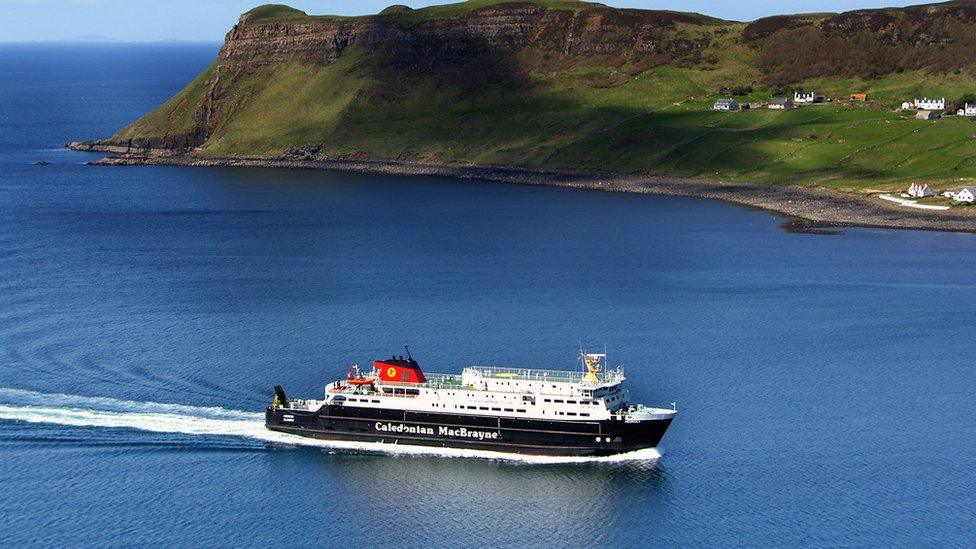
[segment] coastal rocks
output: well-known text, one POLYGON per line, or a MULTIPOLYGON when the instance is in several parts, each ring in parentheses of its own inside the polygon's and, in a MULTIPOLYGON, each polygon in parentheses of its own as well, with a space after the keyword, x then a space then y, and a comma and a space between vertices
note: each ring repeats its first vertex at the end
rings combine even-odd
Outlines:
POLYGON ((285 150, 282 157, 289 160, 314 160, 316 156, 322 149, 322 144, 305 147, 290 147, 285 150))

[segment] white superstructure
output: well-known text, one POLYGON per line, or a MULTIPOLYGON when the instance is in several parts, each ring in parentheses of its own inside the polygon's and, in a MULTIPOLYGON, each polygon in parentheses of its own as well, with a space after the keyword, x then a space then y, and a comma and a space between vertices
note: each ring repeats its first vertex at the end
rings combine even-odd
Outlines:
MULTIPOLYGON (((291 400, 289 408, 314 411, 327 404, 393 410, 507 417, 526 419, 572 420, 605 420, 622 416, 626 410, 628 416, 638 410, 628 410, 628 394, 621 384, 625 379, 622 368, 604 371, 606 354, 584 354, 580 360, 585 371, 570 371, 474 366, 464 368, 461 374, 427 374, 424 383, 409 383, 379 380, 374 372, 355 379, 362 380, 359 384, 350 384, 353 379, 337 381, 326 387, 324 400, 291 400)), ((640 408, 647 412, 657 409, 640 408)))

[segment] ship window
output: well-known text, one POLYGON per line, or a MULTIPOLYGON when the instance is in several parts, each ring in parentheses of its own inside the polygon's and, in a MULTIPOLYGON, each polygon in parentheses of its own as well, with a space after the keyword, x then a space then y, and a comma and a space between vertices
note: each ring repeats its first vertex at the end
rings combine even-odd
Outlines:
POLYGON ((546 398, 545 400, 544 398, 544 402, 548 403, 551 402, 551 399, 546 398))
POLYGON ((590 416, 590 413, 585 413, 581 412, 579 415, 581 416, 588 417, 590 416))
POLYGON ((374 399, 370 402, 375 403, 380 403, 380 400, 374 399))
POLYGON ((498 408, 494 407, 490 409, 493 411, 501 411, 501 408, 498 408))
POLYGON ((420 394, 419 390, 415 389, 406 389, 405 392, 407 395, 416 396, 420 394))
POLYGON ((516 412, 520 413, 524 413, 527 411, 524 409, 517 409, 516 412))
POLYGON ((487 407, 479 407, 478 409, 487 411, 488 410, 490 409, 487 407))
POLYGON ((552 402, 559 403, 563 403, 563 400, 561 399, 554 399, 554 401, 552 402))
POLYGON ((467 408, 473 410, 477 409, 477 407, 473 406, 467 406, 467 408))
POLYGON ((574 412, 567 412, 566 415, 571 416, 575 416, 578 415, 574 412))
POLYGON ((575 404, 578 402, 574 400, 567 400, 566 403, 571 404, 575 404))
POLYGON ((504 411, 507 412, 513 412, 514 410, 510 408, 505 408, 504 411))

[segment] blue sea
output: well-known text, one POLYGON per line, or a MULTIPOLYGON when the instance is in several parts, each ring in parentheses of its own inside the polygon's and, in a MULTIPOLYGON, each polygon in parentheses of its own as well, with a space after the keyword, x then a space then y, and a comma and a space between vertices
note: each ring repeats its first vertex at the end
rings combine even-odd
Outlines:
POLYGON ((60 148, 68 140, 105 137, 165 100, 211 62, 218 45, 0 45, 0 538, 5 546, 521 547, 750 546, 972 546, 976 541, 976 235, 852 228, 826 235, 788 232, 776 215, 717 202, 439 179, 271 169, 88 166, 96 156, 60 148), (655 459, 555 462, 337 449, 278 439, 263 431, 260 415, 277 383, 294 395, 319 395, 325 382, 344 375, 350 365, 401 352, 406 343, 427 371, 453 371, 473 363, 573 369, 580 342, 625 368, 633 400, 680 410, 655 459))

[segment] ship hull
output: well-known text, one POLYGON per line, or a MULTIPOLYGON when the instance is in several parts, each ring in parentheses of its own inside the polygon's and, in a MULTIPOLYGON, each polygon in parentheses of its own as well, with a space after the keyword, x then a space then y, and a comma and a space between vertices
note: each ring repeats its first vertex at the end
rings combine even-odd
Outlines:
POLYGON ((266 425, 268 429, 322 440, 355 441, 465 449, 548 456, 603 456, 619 454, 657 446, 672 421, 672 417, 640 420, 563 421, 391 410, 330 405, 313 412, 270 407, 266 411, 266 425))

